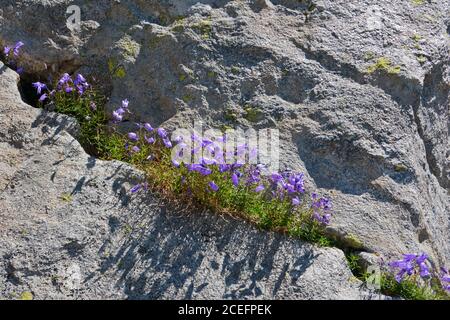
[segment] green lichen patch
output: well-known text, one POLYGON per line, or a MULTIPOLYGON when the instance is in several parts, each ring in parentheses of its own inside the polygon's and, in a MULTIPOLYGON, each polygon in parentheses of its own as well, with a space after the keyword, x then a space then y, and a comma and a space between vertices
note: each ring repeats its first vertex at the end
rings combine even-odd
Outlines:
POLYGON ((401 69, 402 68, 398 65, 393 66, 391 61, 388 58, 384 57, 380 57, 376 62, 368 67, 367 68, 366 73, 371 74, 377 71, 382 71, 387 73, 388 74, 394 75, 400 73, 401 69))
POLYGON ((238 120, 239 114, 236 110, 232 108, 229 108, 224 111, 224 116, 225 120, 232 122, 234 122, 238 120))
POLYGON ((236 75, 239 74, 241 69, 237 66, 232 66, 231 69, 231 73, 236 75))
POLYGON ((117 46, 121 51, 125 58, 129 58, 136 59, 139 54, 140 50, 140 44, 133 40, 129 35, 126 35, 120 39, 116 44, 116 48, 117 46))
POLYGON ((394 166, 394 170, 397 172, 403 172, 407 171, 408 167, 406 165, 402 164, 395 164, 394 166))
POLYGON ((126 75, 126 71, 123 65, 119 65, 115 58, 109 58, 107 62, 110 75, 114 78, 118 78, 120 79, 125 77, 126 75))
POLYGON ((205 40, 209 39, 212 32, 212 18, 210 17, 207 18, 202 20, 190 26, 194 30, 205 40))
POLYGON ((353 249, 360 249, 364 247, 363 244, 363 242, 355 235, 351 233, 348 234, 344 236, 343 241, 344 245, 349 247, 353 249))
POLYGON ((71 194, 69 194, 65 193, 61 195, 60 198, 62 201, 67 202, 72 202, 73 198, 71 194))
POLYGON ((424 0, 411 0, 412 4, 416 5, 417 6, 422 5, 424 4, 424 0))
POLYGON ((257 122, 261 120, 263 116, 263 114, 258 108, 251 106, 246 106, 244 109, 245 112, 244 117, 247 120, 251 122, 257 122))
POLYGON ((428 61, 427 57, 424 56, 424 55, 421 55, 417 56, 417 59, 420 64, 423 64, 427 62, 428 61))
POLYGON ((33 295, 32 293, 28 291, 23 291, 25 292, 22 292, 20 296, 20 300, 33 300, 33 295))

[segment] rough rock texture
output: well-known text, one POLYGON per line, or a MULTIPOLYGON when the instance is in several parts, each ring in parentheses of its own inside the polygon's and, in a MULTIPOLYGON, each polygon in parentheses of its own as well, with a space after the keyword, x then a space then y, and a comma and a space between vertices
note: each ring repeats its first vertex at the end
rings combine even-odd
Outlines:
POLYGON ((308 11, 307 4, 296 1, 130 1, 79 1, 83 23, 81 32, 69 31, 65 26, 64 12, 69 2, 19 1, 2 1, 0 40, 6 42, 21 39, 27 43, 26 57, 30 73, 47 73, 95 67, 110 84, 112 106, 126 96, 132 101, 136 119, 176 126, 190 126, 190 120, 202 118, 209 125, 252 126, 256 128, 275 127, 281 130, 284 163, 291 168, 305 171, 316 186, 332 193, 337 208, 333 228, 339 234, 358 241, 368 250, 389 253, 426 250, 442 262, 449 258, 448 171, 448 51, 446 47, 446 2, 433 1, 418 5, 410 1, 395 4, 389 1, 315 1, 316 8, 308 11), (370 74, 366 72, 382 57, 392 64, 370 74), (256 110, 257 117, 245 118, 248 106, 256 110), (224 121, 225 115, 231 113, 237 121, 224 121), (46 13, 43 17, 34 17, 35 10, 46 13), (400 73, 394 72, 398 64, 400 73))
POLYGON ((278 0, 231 1, 221 0, 154 1, 122 0, 84 1, 2 0, 0 4, 0 42, 11 43, 20 39, 26 43, 25 55, 26 67, 30 75, 45 75, 78 70, 94 74, 106 84, 111 94, 111 108, 124 98, 130 99, 136 121, 145 120, 173 127, 189 127, 193 119, 202 119, 209 126, 235 126, 280 129, 283 165, 305 172, 312 187, 332 196, 336 212, 330 229, 353 246, 388 255, 425 251, 431 255, 435 263, 445 264, 450 258, 449 162, 448 117, 449 94, 448 57, 449 10, 447 1, 408 1, 366 0, 312 1, 278 0), (70 3, 80 5, 82 26, 80 31, 66 29, 65 11, 70 3))
POLYGON ((340 250, 331 248, 322 249, 276 234, 258 231, 251 225, 209 213, 185 212, 171 208, 148 193, 131 197, 127 191, 140 178, 141 174, 123 163, 99 161, 87 155, 70 133, 77 132, 72 119, 30 107, 22 102, 17 86, 18 75, 0 63, 0 298, 17 298, 24 292, 31 292, 36 299, 110 299, 114 298, 149 299, 165 298, 222 299, 268 298, 283 299, 355 299, 380 298, 361 288, 363 283, 353 277, 340 250))

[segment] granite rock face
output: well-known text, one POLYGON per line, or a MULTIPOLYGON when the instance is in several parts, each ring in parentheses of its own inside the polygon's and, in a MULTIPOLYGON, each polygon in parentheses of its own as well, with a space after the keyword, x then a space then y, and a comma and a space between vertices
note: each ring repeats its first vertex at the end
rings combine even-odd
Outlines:
POLYGON ((142 178, 141 173, 122 163, 100 161, 87 155, 72 135, 76 133, 76 125, 70 118, 36 109, 22 102, 17 86, 18 75, 0 63, 0 297, 8 299, 19 297, 24 293, 31 293, 35 299, 248 299, 357 299, 380 298, 365 289, 360 281, 352 276, 342 251, 332 248, 320 248, 273 233, 262 232, 243 222, 205 212, 187 212, 164 203, 149 193, 130 196, 128 189, 142 178))
POLYGON ((192 126, 192 121, 200 119, 209 127, 278 128, 281 136, 282 166, 305 172, 309 186, 333 197, 335 212, 330 230, 352 246, 388 256, 409 252, 428 252, 436 264, 444 264, 450 260, 449 148, 449 80, 448 61, 449 10, 445 1, 358 1, 310 1, 276 0, 230 1, 223 0, 151 1, 128 0, 114 1, 74 1, 81 9, 81 30, 69 30, 66 26, 66 9, 73 1, 21 1, 3 0, 0 4, 0 43, 26 42, 24 58, 29 77, 54 77, 65 71, 89 73, 101 81, 110 95, 110 109, 116 107, 123 98, 129 98, 133 111, 133 121, 147 121, 172 128, 192 126))

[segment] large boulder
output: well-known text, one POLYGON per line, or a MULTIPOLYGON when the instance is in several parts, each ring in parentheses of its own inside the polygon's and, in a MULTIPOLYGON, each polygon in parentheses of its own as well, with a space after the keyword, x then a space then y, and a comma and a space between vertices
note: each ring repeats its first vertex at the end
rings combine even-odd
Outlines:
POLYGON ((247 223, 207 212, 192 212, 171 206, 149 193, 130 196, 129 187, 142 179, 142 174, 124 163, 101 161, 87 155, 73 136, 77 131, 77 125, 69 118, 37 109, 23 103, 17 87, 18 75, 0 62, 0 299, 20 298, 51 299, 108 299, 119 298, 142 299, 242 299, 246 298, 285 299, 354 299, 381 298, 362 288, 362 283, 351 274, 342 251, 332 248, 319 248, 278 234, 259 231, 247 223))
POLYGON ((155 1, 124 0, 118 1, 75 1, 81 10, 81 30, 66 28, 66 9, 72 1, 21 1, 3 0, 0 5, 0 43, 11 43, 20 39, 27 44, 24 57, 28 77, 56 75, 60 72, 81 70, 96 75, 110 95, 110 108, 115 107, 123 97, 130 99, 133 110, 133 121, 147 121, 172 127, 189 127, 193 120, 201 119, 209 126, 233 126, 280 129, 283 167, 304 171, 311 185, 334 199, 335 213, 330 230, 350 246, 387 255, 426 251, 438 265, 450 260, 448 117, 449 94, 448 71, 448 9, 445 1, 389 1, 385 0, 299 1, 289 0, 227 1, 223 0, 155 1))

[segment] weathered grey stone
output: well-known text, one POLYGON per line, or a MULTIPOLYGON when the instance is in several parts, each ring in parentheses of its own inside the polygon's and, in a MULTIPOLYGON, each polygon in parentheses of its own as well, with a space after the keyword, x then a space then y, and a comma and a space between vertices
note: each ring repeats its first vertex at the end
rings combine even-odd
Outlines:
POLYGON ((362 288, 362 283, 351 275, 342 251, 332 248, 320 248, 277 234, 259 231, 246 223, 206 212, 194 212, 169 206, 150 193, 142 193, 131 197, 128 189, 142 178, 141 174, 124 163, 100 161, 88 156, 67 130, 73 126, 71 119, 30 107, 22 102, 17 87, 18 75, 0 64, 0 298, 15 298, 28 291, 37 299, 111 299, 115 298, 148 299, 223 299, 267 298, 284 299, 359 299, 378 298, 362 288))
POLYGON ((365 271, 370 267, 375 268, 380 268, 384 266, 384 263, 380 257, 374 254, 365 252, 359 252, 358 255, 359 260, 358 262, 361 268, 365 271))
POLYGON ((407 252, 427 252, 437 264, 447 264, 450 258, 449 147, 448 5, 445 1, 425 1, 420 6, 411 1, 364 0, 314 1, 279 0, 253 1, 198 0, 186 1, 79 1, 83 21, 81 31, 70 31, 65 26, 64 12, 71 1, 20 1, 4 0, 0 5, 0 43, 11 43, 20 39, 26 42, 25 61, 30 74, 43 75, 79 70, 93 74, 102 80, 110 94, 110 108, 117 106, 123 98, 130 98, 134 121, 146 121, 171 127, 189 127, 194 119, 202 119, 209 126, 233 126, 280 129, 283 166, 306 172, 310 188, 332 196, 336 212, 329 231, 364 249, 389 256, 407 252), (247 118, 245 109, 250 106, 259 112, 256 118, 247 118), (236 121, 225 119, 227 109, 236 114, 236 121))

